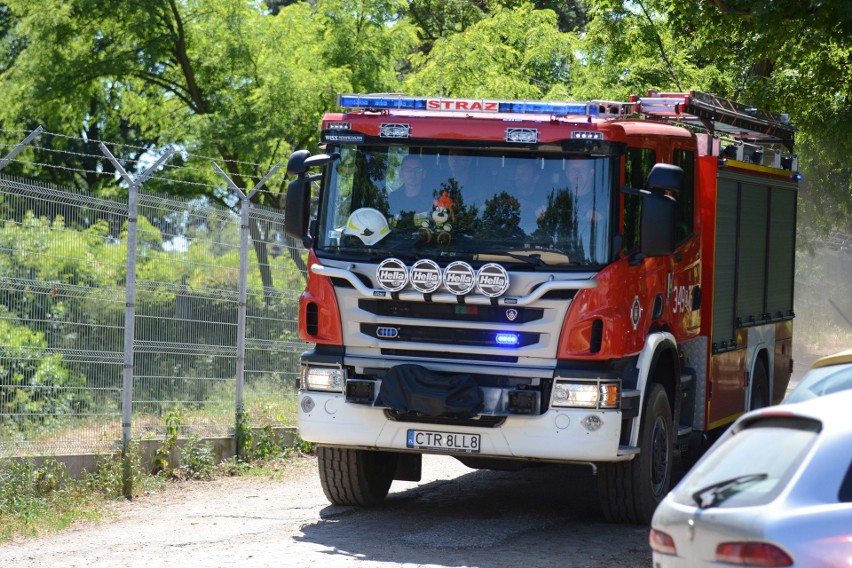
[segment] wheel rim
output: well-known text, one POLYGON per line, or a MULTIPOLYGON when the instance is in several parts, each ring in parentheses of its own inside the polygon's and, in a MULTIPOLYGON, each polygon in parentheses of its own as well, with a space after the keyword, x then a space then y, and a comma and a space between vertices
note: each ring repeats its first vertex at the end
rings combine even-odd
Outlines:
POLYGON ((653 492, 656 496, 660 496, 666 487, 667 474, 669 461, 668 442, 668 434, 663 420, 659 417, 654 424, 652 443, 651 479, 653 492))

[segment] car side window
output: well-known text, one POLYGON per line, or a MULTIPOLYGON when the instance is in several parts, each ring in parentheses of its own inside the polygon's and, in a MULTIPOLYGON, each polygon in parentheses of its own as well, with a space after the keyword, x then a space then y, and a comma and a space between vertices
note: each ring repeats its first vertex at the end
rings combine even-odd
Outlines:
MULTIPOLYGON (((628 148, 625 158, 625 182, 627 186, 637 189, 646 189, 646 182, 651 169, 656 162, 656 155, 654 149, 640 148, 628 148)), ((627 253, 637 249, 640 244, 640 235, 641 197, 634 195, 624 194, 624 239, 623 250, 627 253)))
POLYGON ((676 214, 676 242, 679 244, 683 242, 693 233, 694 205, 694 194, 695 188, 694 177, 695 161, 694 152, 686 150, 675 150, 673 154, 673 164, 680 167, 684 173, 684 185, 683 189, 677 197, 676 214))
POLYGON ((838 502, 848 503, 852 502, 852 462, 851 460, 847 469, 846 474, 842 483, 841 484, 838 496, 838 502))

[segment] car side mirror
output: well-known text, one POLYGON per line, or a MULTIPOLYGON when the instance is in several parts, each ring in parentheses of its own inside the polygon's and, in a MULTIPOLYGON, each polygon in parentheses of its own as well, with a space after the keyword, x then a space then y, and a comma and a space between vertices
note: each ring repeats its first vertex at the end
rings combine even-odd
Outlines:
POLYGON ((309 233, 310 223, 310 211, 311 183, 322 178, 321 174, 307 175, 309 168, 326 166, 340 158, 340 153, 311 155, 308 150, 297 150, 288 159, 287 170, 288 175, 296 175, 297 179, 289 183, 285 201, 285 233, 290 236, 301 240, 307 249, 311 244, 311 237, 309 233))

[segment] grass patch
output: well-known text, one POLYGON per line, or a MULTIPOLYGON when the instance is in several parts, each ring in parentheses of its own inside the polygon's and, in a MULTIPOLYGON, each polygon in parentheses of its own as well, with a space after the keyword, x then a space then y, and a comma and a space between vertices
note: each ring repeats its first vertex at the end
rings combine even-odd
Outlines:
MULTIPOLYGON (((29 459, 10 460, 0 472, 0 543, 22 536, 31 537, 64 529, 78 521, 98 521, 104 516, 107 502, 123 498, 122 458, 120 451, 102 458, 95 473, 87 473, 78 479, 71 478, 63 464, 51 458, 45 458, 39 466, 29 459)), ((138 446, 132 444, 129 456, 135 496, 161 483, 154 477, 145 475, 139 466, 138 446)))
MULTIPOLYGON (((88 473, 77 479, 70 478, 64 465, 51 458, 45 458, 39 466, 27 459, 11 460, 0 470, 0 543, 23 537, 34 537, 62 530, 77 522, 100 522, 107 514, 109 501, 123 500, 123 463, 120 451, 103 458, 95 473, 88 473)), ((253 442, 243 458, 234 457, 216 466, 209 443, 194 437, 188 440, 180 454, 180 466, 173 468, 166 468, 153 475, 142 470, 138 444, 132 444, 129 456, 134 497, 159 489, 166 483, 208 479, 218 476, 244 476, 276 480, 296 460, 313 452, 313 445, 298 438, 291 444, 285 444, 276 437, 271 427, 255 434, 253 442)))

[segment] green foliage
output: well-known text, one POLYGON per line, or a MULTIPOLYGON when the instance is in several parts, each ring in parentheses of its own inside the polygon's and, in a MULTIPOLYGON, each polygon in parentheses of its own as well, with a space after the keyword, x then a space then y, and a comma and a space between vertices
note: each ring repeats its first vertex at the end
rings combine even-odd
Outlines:
POLYGON ((41 523, 50 513, 52 498, 65 489, 68 482, 67 472, 64 466, 51 458, 44 460, 42 465, 37 467, 30 460, 11 460, 0 472, 0 521, 0 539, 6 539, 16 532, 26 532, 41 523))
POLYGON ((126 496, 126 488, 128 484, 132 489, 130 497, 137 496, 153 485, 153 480, 142 468, 140 445, 137 440, 128 445, 127 453, 124 457, 120 450, 101 457, 98 461, 95 471, 84 474, 78 481, 77 486, 85 490, 99 494, 108 499, 120 499, 126 496), (129 479, 124 478, 129 472, 129 479))
POLYGON ((396 70, 397 66, 416 45, 416 30, 404 20, 398 20, 407 3, 402 0, 319 0, 315 5, 321 29, 322 59, 328 69, 344 69, 348 71, 351 89, 356 92, 376 92, 392 90, 397 83, 396 70), (387 25, 395 21, 396 25, 387 25))
MULTIPOLYGON (((124 464, 120 451, 100 459, 95 472, 85 473, 78 479, 71 478, 63 464, 51 458, 45 458, 39 466, 28 460, 10 460, 0 467, 0 543, 19 535, 36 536, 45 532, 64 529, 77 520, 96 519, 101 515, 100 503, 106 499, 120 499, 123 495, 123 476, 124 464)), ((138 444, 131 444, 128 454, 133 478, 134 496, 156 486, 156 480, 142 471, 138 444)))
POLYGON ((313 443, 304 440, 297 434, 293 443, 292 448, 300 454, 305 455, 311 455, 314 453, 315 447, 313 443))
POLYGON ((240 460, 247 464, 286 459, 293 457, 312 454, 314 449, 313 444, 305 441, 297 434, 290 444, 285 444, 285 438, 275 432, 272 426, 268 425, 253 435, 253 443, 247 448, 245 457, 240 460))
MULTIPOLYGON (((131 443, 125 461, 119 450, 100 459, 95 472, 83 474, 79 479, 70 478, 64 465, 51 458, 44 459, 39 467, 29 460, 9 460, 0 467, 0 543, 19 535, 36 536, 45 532, 64 529, 77 519, 98 519, 102 514, 103 500, 124 498, 124 465, 129 462, 134 498, 162 484, 162 477, 146 475, 141 465, 140 448, 138 443, 131 443)), ((187 439, 181 455, 181 467, 171 478, 180 480, 209 479, 218 474, 231 476, 242 475, 274 477, 294 459, 312 453, 313 446, 297 437, 291 445, 284 447, 268 428, 260 437, 262 450, 267 457, 249 462, 233 458, 215 467, 212 447, 194 435, 187 439)))
POLYGON ((185 419, 184 415, 180 408, 169 410, 164 419, 164 426, 165 434, 163 442, 154 454, 153 473, 161 475, 167 478, 192 479, 209 479, 213 474, 215 462, 212 445, 208 442, 204 442, 196 435, 190 435, 185 441, 181 448, 178 443, 185 419), (172 455, 179 452, 179 466, 171 467, 172 455))
POLYGON ((181 478, 188 479, 208 479, 212 478, 215 472, 215 457, 211 443, 202 441, 198 436, 192 435, 186 440, 182 449, 180 461, 181 465, 179 473, 181 478))
POLYGON ((7 437, 12 430, 24 428, 34 423, 42 424, 64 414, 78 412, 87 406, 87 396, 78 387, 85 386, 85 378, 68 369, 61 354, 46 352, 46 342, 43 333, 33 331, 8 312, 4 306, 0 306, 0 412, 3 416, 2 435, 7 437))
POLYGON ((241 410, 236 416, 235 439, 237 454, 237 459, 245 459, 246 453, 253 445, 253 433, 250 424, 250 417, 248 412, 241 410))
POLYGON ((411 57, 413 71, 404 81, 404 91, 415 94, 474 97, 496 97, 536 99, 545 97, 555 86, 567 80, 574 57, 572 49, 577 38, 571 34, 559 32, 556 25, 556 14, 548 10, 535 10, 531 4, 523 4, 515 9, 498 8, 491 14, 466 28, 464 32, 438 39, 428 56, 415 54, 411 57))
POLYGON ((178 444, 178 440, 183 423, 183 417, 180 408, 169 410, 164 419, 164 427, 165 433, 164 440, 160 447, 155 451, 153 469, 153 473, 161 473, 167 477, 173 474, 173 470, 171 467, 171 455, 176 449, 178 444))
POLYGON ((0 483, 0 510, 7 511, 22 510, 29 501, 41 499, 62 488, 68 481, 67 471, 64 465, 50 458, 46 458, 38 468, 32 461, 23 459, 19 460, 11 460, 2 471, 2 483, 0 483))

